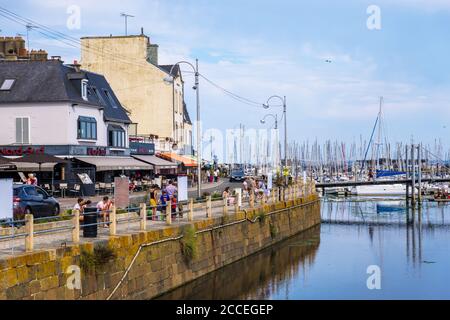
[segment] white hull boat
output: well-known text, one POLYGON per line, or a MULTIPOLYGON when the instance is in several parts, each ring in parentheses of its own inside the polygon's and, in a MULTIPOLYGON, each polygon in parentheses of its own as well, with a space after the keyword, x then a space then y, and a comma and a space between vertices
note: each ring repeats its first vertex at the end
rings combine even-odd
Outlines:
MULTIPOLYGON (((352 194, 360 196, 406 196, 406 185, 398 184, 394 184, 392 185, 375 185, 361 186, 357 186, 352 189, 352 194)), ((419 190, 416 190, 417 195, 419 190)))

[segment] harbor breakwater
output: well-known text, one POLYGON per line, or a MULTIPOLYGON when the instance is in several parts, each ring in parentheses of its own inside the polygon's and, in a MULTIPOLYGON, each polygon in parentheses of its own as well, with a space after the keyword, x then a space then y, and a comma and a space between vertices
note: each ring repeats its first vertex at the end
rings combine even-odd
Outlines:
POLYGON ((320 224, 321 220, 319 199, 315 194, 307 197, 265 205, 259 208, 229 213, 224 216, 195 221, 188 224, 168 226, 160 229, 111 237, 106 241, 96 241, 14 256, 0 260, 0 300, 59 300, 152 299, 219 269, 251 255, 320 224))

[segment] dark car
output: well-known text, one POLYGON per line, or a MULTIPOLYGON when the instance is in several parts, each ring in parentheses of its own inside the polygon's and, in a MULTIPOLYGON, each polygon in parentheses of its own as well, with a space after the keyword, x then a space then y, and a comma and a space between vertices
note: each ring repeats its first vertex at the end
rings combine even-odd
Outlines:
POLYGON ((46 191, 39 187, 27 185, 22 185, 18 186, 14 186, 13 193, 14 220, 22 220, 26 214, 32 214, 36 218, 56 216, 60 214, 60 206, 56 199, 49 195, 46 191))
POLYGON ((243 181, 244 181, 246 177, 244 171, 242 170, 233 170, 230 176, 230 182, 243 181))

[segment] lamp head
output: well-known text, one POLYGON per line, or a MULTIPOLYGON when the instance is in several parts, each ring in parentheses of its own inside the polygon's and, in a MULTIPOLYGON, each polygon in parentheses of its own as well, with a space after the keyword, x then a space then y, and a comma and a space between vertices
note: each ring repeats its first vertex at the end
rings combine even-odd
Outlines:
POLYGON ((263 104, 263 108, 265 109, 269 109, 270 105, 269 107, 269 104, 263 104))
POLYGON ((164 82, 168 84, 173 84, 174 82, 174 78, 172 76, 168 76, 164 78, 164 82))
POLYGON ((259 122, 261 122, 261 124, 265 124, 266 123, 265 119, 263 119, 259 122))

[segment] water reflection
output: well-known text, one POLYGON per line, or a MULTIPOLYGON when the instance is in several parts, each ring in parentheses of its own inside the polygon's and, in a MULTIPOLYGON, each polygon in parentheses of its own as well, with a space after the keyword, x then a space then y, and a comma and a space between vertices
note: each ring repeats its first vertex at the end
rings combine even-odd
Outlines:
POLYGON ((450 204, 424 202, 422 206, 414 209, 406 205, 406 201, 399 199, 379 199, 357 198, 339 199, 327 198, 322 201, 322 226, 305 233, 258 254, 206 276, 163 297, 165 299, 313 299, 450 299, 450 282, 447 277, 450 266, 450 204), (373 265, 379 266, 382 271, 382 290, 369 290, 367 286, 367 268, 373 265))
POLYGON ((199 300, 261 299, 268 299, 275 294, 281 294, 288 298, 290 294, 290 284, 301 276, 307 274, 310 267, 314 264, 318 248, 320 244, 320 227, 315 227, 286 241, 208 275, 159 298, 169 300, 178 300, 182 299, 199 300))

